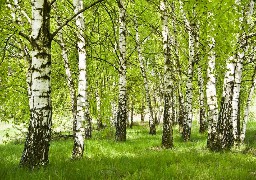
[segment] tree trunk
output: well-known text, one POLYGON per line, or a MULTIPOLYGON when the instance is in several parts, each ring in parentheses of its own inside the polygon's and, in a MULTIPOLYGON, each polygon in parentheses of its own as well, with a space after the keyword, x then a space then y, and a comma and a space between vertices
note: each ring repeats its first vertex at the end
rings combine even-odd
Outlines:
POLYGON ((127 89, 126 84, 127 86, 126 73, 126 26, 125 22, 126 16, 126 11, 124 5, 124 1, 122 0, 118 0, 119 14, 119 53, 120 51, 119 60, 120 65, 119 72, 119 93, 118 106, 118 110, 116 128, 116 133, 115 137, 116 141, 126 141, 126 131, 127 111, 127 89))
POLYGON ((156 134, 156 130, 154 117, 150 94, 148 82, 146 71, 144 64, 144 58, 141 51, 140 40, 139 31, 138 26, 137 19, 135 19, 135 23, 136 37, 136 43, 138 55, 138 59, 139 59, 141 73, 143 78, 144 86, 146 94, 146 101, 148 106, 149 112, 149 125, 150 129, 149 134, 155 135, 156 134))
POLYGON ((214 73, 215 71, 215 39, 211 37, 209 37, 209 41, 212 43, 209 43, 210 50, 208 58, 207 78, 208 79, 206 87, 207 104, 208 108, 208 130, 207 147, 213 150, 216 146, 218 137, 217 131, 218 115, 218 104, 217 100, 216 83, 216 78, 214 73))
POLYGON ((98 89, 96 89, 95 94, 96 98, 96 102, 97 116, 97 130, 99 130, 103 129, 103 126, 101 114, 101 99, 99 94, 98 89))
POLYGON ((232 113, 232 102, 234 86, 234 78, 235 64, 233 63, 234 59, 233 57, 230 57, 227 63, 226 72, 224 79, 223 90, 222 98, 221 101, 221 105, 218 120, 217 130, 218 134, 218 142, 216 147, 214 147, 214 150, 222 150, 229 149, 233 146, 234 142, 233 131, 232 117, 231 119, 232 113))
POLYGON ((252 78, 252 82, 248 95, 246 103, 246 106, 244 112, 244 116, 242 124, 242 128, 240 137, 242 144, 244 141, 246 132, 246 128, 249 117, 250 107, 251 101, 254 94, 255 87, 256 83, 256 67, 255 65, 254 72, 252 78))
POLYGON ((140 114, 141 118, 141 122, 144 122, 145 112, 144 113, 145 110, 144 101, 142 101, 141 106, 140 114))
POLYGON ((162 21, 162 31, 163 45, 163 49, 165 61, 165 67, 164 88, 164 110, 163 125, 162 146, 165 148, 169 148, 173 147, 173 139, 172 120, 173 122, 172 115, 172 106, 173 100, 171 96, 171 94, 173 90, 173 81, 171 75, 172 71, 171 67, 170 52, 170 47, 169 40, 170 38, 168 24, 168 17, 167 13, 166 4, 165 6, 166 1, 161 1, 160 4, 161 15, 162 21))
MULTIPOLYGON (((65 43, 63 37, 63 31, 61 30, 60 29, 59 34, 60 46, 62 50, 62 56, 64 63, 65 70, 67 81, 68 86, 70 95, 71 102, 71 106, 73 118, 73 129, 76 122, 77 110, 77 105, 76 92, 74 83, 74 79, 72 77, 72 72, 70 66, 69 60, 68 58, 68 54, 65 43)), ((57 19, 57 21, 58 27, 61 23, 61 17, 58 16, 57 19)), ((73 132, 73 137, 75 134, 75 132, 73 132)), ((56 9, 57 11, 57 8, 56 9)))
POLYGON ((32 20, 31 24, 32 28, 31 39, 30 39, 32 48, 31 57, 32 55, 31 74, 31 96, 29 104, 30 108, 30 122, 27 136, 23 153, 21 158, 20 165, 27 167, 32 169, 38 166, 43 166, 49 163, 48 155, 51 137, 52 111, 51 99, 50 95, 51 91, 50 77, 51 71, 51 46, 50 23, 50 2, 46 0, 32 0, 32 20))
POLYGON ((133 124, 134 120, 133 122, 134 114, 134 102, 135 101, 131 100, 131 109, 130 122, 130 128, 134 127, 133 126, 133 124))
MULTIPOLYGON (((89 116, 89 106, 87 96, 87 84, 86 63, 86 56, 85 41, 84 34, 85 28, 83 12, 76 17, 77 35, 78 41, 77 39, 78 55, 78 68, 79 72, 78 83, 77 110, 77 118, 73 128, 74 134, 74 144, 73 148, 72 157, 74 159, 80 158, 83 156, 84 148, 84 137, 86 136, 90 136, 91 130, 91 124, 89 116), (85 127, 82 126, 85 124, 85 127)), ((79 10, 83 9, 83 1, 81 0, 74 0, 73 3, 75 10, 74 8, 75 15, 79 10)))
POLYGON ((204 133, 207 129, 206 110, 205 112, 205 96, 204 92, 205 94, 204 87, 204 80, 202 74, 202 70, 199 64, 198 66, 198 77, 199 93, 199 121, 200 126, 199 131, 200 133, 204 133))
POLYGON ((183 3, 184 2, 180 1, 180 7, 181 11, 185 24, 186 28, 188 31, 189 40, 188 38, 189 44, 189 58, 187 75, 186 90, 185 112, 185 116, 183 128, 183 137, 184 141, 190 141, 192 123, 193 113, 192 109, 193 91, 193 82, 192 84, 193 78, 194 65, 195 51, 195 42, 193 34, 194 27, 192 26, 187 18, 185 13, 183 9, 183 3))

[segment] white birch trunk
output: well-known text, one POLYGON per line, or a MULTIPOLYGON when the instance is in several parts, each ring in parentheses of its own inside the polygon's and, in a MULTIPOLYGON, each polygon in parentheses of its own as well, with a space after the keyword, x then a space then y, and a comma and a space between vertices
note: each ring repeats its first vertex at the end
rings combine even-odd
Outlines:
POLYGON ((218 120, 217 133, 218 131, 218 143, 216 147, 215 146, 216 150, 229 149, 233 146, 234 141, 233 132, 233 123, 231 118, 232 114, 232 103, 234 84, 234 79, 235 69, 234 58, 232 55, 227 61, 225 77, 224 76, 223 90, 221 104, 218 120))
POLYGON ((119 53, 120 51, 119 58, 119 62, 120 66, 119 71, 119 93, 118 106, 118 110, 116 128, 116 140, 119 141, 126 141, 126 132, 127 112, 127 89, 126 84, 127 86, 126 73, 126 66, 127 62, 126 55, 126 21, 125 23, 126 15, 126 11, 124 6, 125 2, 125 0, 118 0, 119 14, 119 53))
MULTIPOLYGON (((62 50, 62 52, 61 54, 64 62, 64 66, 66 75, 67 83, 68 85, 71 102, 71 107, 73 118, 73 130, 74 128, 76 123, 77 109, 77 105, 76 92, 74 82, 72 75, 72 71, 71 70, 69 61, 68 57, 68 53, 66 47, 66 45, 64 41, 63 35, 63 31, 61 30, 60 29, 59 34, 60 46, 62 50)), ((61 17, 57 17, 57 24, 60 25, 61 23, 61 17)), ((74 133, 73 131, 73 135, 75 135, 74 133)), ((57 8, 56 9, 57 11, 57 8)))
POLYGON ((97 89, 96 88, 95 94, 96 98, 96 102, 97 116, 97 130, 101 130, 103 127, 101 113, 101 99, 99 94, 99 90, 97 89))
POLYGON ((163 125, 162 146, 166 148, 171 148, 173 145, 173 139, 172 120, 172 106, 173 100, 171 96, 171 94, 173 90, 173 81, 171 75, 172 70, 170 56, 170 43, 169 45, 170 40, 168 24, 168 17, 167 12, 166 1, 161 1, 160 4, 161 15, 162 21, 162 30, 163 46, 163 50, 164 54, 165 64, 164 69, 165 67, 164 86, 164 110, 163 125))
POLYGON ((149 112, 149 125, 150 129, 149 134, 153 134, 152 135, 156 134, 156 130, 154 118, 153 109, 152 107, 150 94, 148 82, 146 71, 144 63, 144 58, 141 51, 140 40, 139 31, 138 26, 137 19, 135 19, 135 23, 136 39, 136 43, 138 55, 138 59, 139 59, 141 73, 143 78, 144 86, 146 94, 146 101, 148 106, 149 112))
POLYGON ((186 91, 185 111, 185 116, 183 128, 183 137, 184 141, 186 141, 190 140, 192 123, 193 113, 192 109, 193 89, 193 82, 192 84, 193 78, 194 65, 195 51, 195 42, 193 34, 193 28, 190 24, 183 9, 183 3, 184 2, 180 1, 180 8, 185 24, 188 34, 189 40, 188 38, 189 44, 189 58, 187 74, 186 91))
POLYGON ((51 136, 52 113, 51 96, 50 98, 51 88, 50 80, 51 68, 51 46, 50 23, 50 2, 46 0, 32 0, 32 18, 31 27, 32 31, 30 40, 32 48, 31 54, 32 58, 31 69, 31 98, 29 99, 30 111, 30 120, 28 132, 23 153, 21 158, 20 165, 28 167, 32 169, 38 166, 42 166, 48 164, 48 154, 51 136))
MULTIPOLYGON (((89 105, 87 97, 87 82, 86 61, 86 56, 85 39, 84 37, 85 25, 83 13, 80 13, 76 18, 77 34, 78 42, 77 40, 78 54, 78 68, 79 72, 78 83, 77 110, 77 116, 76 123, 74 123, 74 145, 72 154, 72 158, 77 159, 75 158, 80 158, 83 156, 84 148, 84 136, 86 135, 90 136, 91 127, 89 115, 89 105)), ((73 0, 74 10, 75 15, 79 10, 83 9, 83 1, 81 0, 73 0)))
POLYGON ((206 87, 206 91, 208 110, 208 132, 207 147, 211 149, 215 147, 217 142, 217 133, 218 113, 218 106, 217 95, 216 86, 215 67, 215 40, 213 37, 209 37, 209 43, 210 51, 208 57, 207 80, 208 79, 206 87))
POLYGON ((199 93, 199 104, 200 108, 198 109, 200 109, 199 116, 199 122, 200 126, 199 131, 200 133, 204 133, 207 129, 206 115, 205 106, 205 96, 204 92, 205 94, 204 87, 204 81, 202 73, 202 70, 200 65, 198 65, 198 77, 199 93))
MULTIPOLYGON (((248 44, 246 38, 246 32, 243 31, 243 23, 246 22, 251 27, 250 20, 249 20, 253 13, 254 7, 254 1, 250 1, 248 12, 247 10, 244 16, 244 10, 241 11, 241 16, 239 19, 239 26, 240 34, 238 34, 238 41, 240 45, 240 47, 237 54, 235 65, 235 69, 234 86, 232 104, 232 117, 233 127, 234 145, 238 145, 240 140, 240 94, 242 77, 243 65, 243 63, 245 59, 245 53, 247 53, 248 49, 248 44), (243 21, 246 20, 248 21, 243 21)), ((237 0, 236 3, 239 7, 241 4, 240 0, 237 0)))
POLYGON ((254 71, 252 78, 252 82, 248 95, 246 103, 246 106, 244 112, 244 116, 243 120, 241 133, 240 138, 240 139, 243 144, 245 137, 247 124, 249 117, 250 107, 252 98, 253 98, 256 82, 256 65, 254 71))

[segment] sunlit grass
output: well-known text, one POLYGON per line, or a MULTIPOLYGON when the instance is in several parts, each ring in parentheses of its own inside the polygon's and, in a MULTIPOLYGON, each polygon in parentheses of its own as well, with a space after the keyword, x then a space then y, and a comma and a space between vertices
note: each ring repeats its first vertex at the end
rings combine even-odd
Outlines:
POLYGON ((50 164, 45 168, 31 172, 18 167, 19 161, 23 148, 23 144, 16 144, 11 143, 0 146, 0 179, 54 179, 65 179, 69 180, 76 179, 205 179, 255 179, 256 175, 256 123, 250 122, 246 140, 246 144, 242 150, 222 153, 213 153, 207 150, 206 145, 206 138, 207 134, 198 134, 198 128, 194 123, 191 142, 184 143, 180 137, 176 128, 174 130, 174 148, 170 150, 160 148, 161 138, 161 127, 158 128, 158 134, 154 136, 148 134, 148 130, 146 126, 136 126, 132 129, 128 129, 127 142, 115 142, 113 134, 110 129, 99 132, 94 132, 94 137, 90 140, 86 140, 85 151, 85 156, 82 160, 74 161, 70 160, 72 148, 72 139, 66 140, 52 141, 50 149, 50 164))

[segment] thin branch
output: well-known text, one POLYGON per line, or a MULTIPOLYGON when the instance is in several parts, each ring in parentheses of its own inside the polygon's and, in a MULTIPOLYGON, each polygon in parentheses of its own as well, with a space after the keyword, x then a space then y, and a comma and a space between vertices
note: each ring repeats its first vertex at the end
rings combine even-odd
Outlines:
POLYGON ((114 66, 114 69, 118 71, 120 74, 120 70, 112 63, 104 59, 99 57, 91 56, 91 58, 93 58, 97 60, 103 61, 112 66, 113 68, 114 66))
POLYGON ((31 40, 29 36, 20 31, 19 34, 21 36, 26 39, 30 42, 31 42, 31 40))
POLYGON ((82 9, 75 14, 71 17, 68 19, 67 20, 67 21, 57 28, 51 35, 51 39, 53 39, 59 31, 71 21, 75 18, 80 14, 87 10, 88 9, 89 9, 95 5, 105 0, 99 0, 86 7, 82 9))
POLYGON ((52 2, 50 2, 50 6, 51 6, 58 0, 52 0, 52 2))

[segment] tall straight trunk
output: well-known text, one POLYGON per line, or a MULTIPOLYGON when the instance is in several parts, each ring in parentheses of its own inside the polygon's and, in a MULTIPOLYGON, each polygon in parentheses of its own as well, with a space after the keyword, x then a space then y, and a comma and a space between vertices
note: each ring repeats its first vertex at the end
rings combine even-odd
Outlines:
MULTIPOLYGON (((252 27, 252 23, 249 20, 253 13, 254 9, 254 2, 255 1, 251 0, 248 10, 247 10, 244 15, 244 10, 243 10, 239 13, 241 14, 239 20, 239 28, 241 32, 241 33, 237 35, 238 37, 238 41, 240 46, 237 55, 235 63, 234 86, 233 96, 232 103, 232 117, 233 127, 234 145, 239 145, 240 141, 240 92, 242 79, 243 63, 245 59, 245 54, 248 50, 248 45, 249 47, 246 37, 246 32, 243 31, 243 24, 245 23, 250 27, 252 27)), ((240 0, 237 0, 236 3, 239 7, 241 4, 240 0)))
MULTIPOLYGON (((76 92, 74 82, 74 80, 72 76, 72 72, 70 66, 69 60, 68 57, 68 53, 66 47, 66 45, 64 41, 63 35, 63 31, 61 30, 60 29, 59 34, 60 46, 62 50, 62 52, 61 54, 64 62, 64 66, 67 80, 71 102, 71 106, 73 118, 73 129, 76 122, 77 105, 76 92)), ((61 17, 58 16, 57 19, 57 24, 60 25, 61 23, 61 17)), ((73 134, 74 136, 74 131, 73 134)), ((56 9, 57 11, 57 8, 56 9)))
POLYGON ((51 46, 50 23, 50 2, 46 0, 32 0, 32 19, 31 21, 32 31, 30 40, 32 48, 31 54, 32 58, 31 69, 31 96, 29 100, 30 112, 30 121, 24 149, 19 165, 27 167, 32 169, 38 166, 42 166, 48 164, 48 155, 50 143, 51 135, 52 113, 51 96, 50 98, 51 88, 50 80, 51 68, 51 46))
POLYGON ((219 150, 230 149, 233 145, 234 141, 233 132, 233 125, 231 115, 232 117, 232 104, 234 85, 234 76, 235 70, 234 57, 232 56, 228 59, 227 64, 226 71, 224 79, 223 90, 221 102, 220 112, 219 113, 217 129, 218 135, 218 142, 214 150, 219 150))
POLYGON ((218 115, 218 107, 217 94, 216 85, 215 68, 215 40, 213 37, 209 37, 209 43, 210 51, 208 57, 207 77, 206 94, 207 98, 208 114, 208 130, 207 147, 213 150, 216 146, 217 141, 218 137, 217 131, 218 115))
POLYGON ((134 102, 135 101, 131 100, 131 110, 130 114, 131 112, 130 117, 130 128, 132 128, 133 127, 134 119, 133 120, 134 116, 134 102))
POLYGON ((200 133, 204 133, 207 129, 206 110, 205 112, 205 96, 204 92, 205 94, 204 87, 204 81, 202 73, 202 70, 200 65, 198 65, 198 77, 199 93, 199 122, 200 126, 199 131, 200 133))
POLYGON ((138 26, 137 19, 135 19, 135 23, 136 37, 136 43, 138 55, 139 62, 140 64, 140 68, 143 79, 145 92, 146 94, 146 101, 148 106, 149 112, 149 125, 150 129, 149 134, 155 135, 156 134, 156 130, 154 118, 153 109, 152 107, 150 94, 148 82, 146 71, 144 63, 144 58, 141 51, 140 40, 139 31, 138 26))
POLYGON ((253 97, 256 83, 256 67, 255 65, 254 72, 252 78, 252 82, 248 95, 246 103, 246 107, 245 107, 243 120, 242 124, 242 128, 240 138, 241 142, 243 143, 245 138, 247 123, 249 118, 250 106, 252 98, 253 97))
POLYGON ((193 82, 192 84, 193 78, 194 65, 195 51, 195 40, 193 35, 193 31, 194 27, 192 26, 187 18, 185 13, 183 9, 183 3, 184 2, 180 1, 180 8, 185 24, 188 34, 189 40, 188 38, 189 44, 189 58, 187 74, 186 91, 185 111, 185 116, 183 128, 183 137, 184 141, 186 141, 190 140, 192 123, 193 113, 192 109, 193 91, 193 82))
POLYGON ((237 61, 235 64, 234 81, 234 86, 232 100, 232 112, 231 119, 232 117, 233 135, 235 145, 238 145, 240 140, 239 134, 240 130, 240 93, 242 77, 243 64, 242 63, 243 58, 243 54, 239 55, 238 54, 237 61))
MULTIPOLYGON (((89 105, 87 97, 87 83, 86 62, 86 55, 85 40, 84 36, 85 26, 83 13, 81 13, 76 17, 77 35, 78 59, 78 68, 79 72, 78 83, 77 110, 77 116, 76 121, 73 128, 74 134, 74 144, 73 148, 72 157, 73 159, 80 158, 83 156, 84 148, 84 137, 87 136, 91 137, 91 124, 89 114, 89 105), (85 127, 83 127, 84 125, 85 123, 85 127)), ((81 0, 73 0, 74 9, 75 15, 79 10, 83 9, 83 1, 81 0)))
POLYGON ((125 0, 118 0, 117 3, 118 3, 119 11, 119 53, 120 51, 119 58, 119 62, 120 66, 119 71, 119 93, 118 106, 118 110, 116 128, 116 132, 115 139, 118 141, 126 141, 126 131, 127 111, 127 92, 126 67, 126 63, 127 65, 126 58, 126 21, 125 23, 126 17, 126 11, 124 5, 125 0))
POLYGON ((95 94, 96 98, 96 102, 97 116, 97 130, 101 130, 103 127, 102 119, 101 114, 101 99, 99 94, 98 89, 96 89, 95 94))
POLYGON ((185 111, 184 108, 184 98, 182 92, 182 73, 179 55, 179 49, 178 38, 178 34, 176 26, 177 21, 175 13, 175 3, 173 2, 171 7, 172 9, 172 14, 173 14, 172 18, 173 36, 173 45, 175 49, 175 56, 174 54, 176 66, 176 70, 178 73, 178 80, 177 84, 178 84, 177 92, 178 100, 178 108, 177 112, 178 112, 177 116, 177 120, 179 125, 179 132, 181 133, 183 132, 184 116, 185 111))
POLYGON ((145 113, 145 109, 144 102, 142 99, 140 114, 141 120, 141 122, 144 122, 145 113))
POLYGON ((173 142, 172 117, 172 109, 171 109, 173 101, 171 94, 173 90, 173 81, 171 76, 172 70, 171 66, 170 53, 170 47, 169 40, 170 38, 168 24, 168 18, 166 6, 166 0, 160 2, 160 6, 162 22, 162 31, 163 45, 163 49, 165 61, 165 67, 164 88, 164 110, 163 125, 162 146, 166 148, 170 148, 173 147, 173 142))

